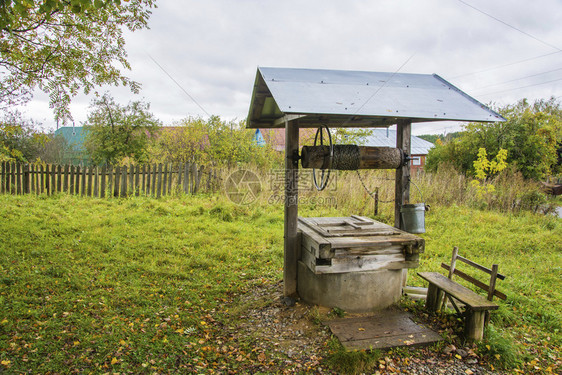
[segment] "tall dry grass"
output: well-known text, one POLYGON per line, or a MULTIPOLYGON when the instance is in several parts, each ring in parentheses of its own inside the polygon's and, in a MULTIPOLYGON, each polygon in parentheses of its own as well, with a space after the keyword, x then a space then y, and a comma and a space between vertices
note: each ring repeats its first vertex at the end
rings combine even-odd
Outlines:
MULTIPOLYGON (((494 185, 494 191, 480 195, 470 184, 471 179, 458 172, 451 166, 444 165, 435 173, 420 172, 411 176, 410 199, 409 203, 424 203, 437 206, 465 205, 481 209, 497 210, 501 212, 518 212, 522 210, 537 212, 551 212, 556 205, 542 191, 538 183, 524 179, 520 173, 507 169, 495 178, 485 183, 494 185)), ((382 221, 391 222, 394 215, 394 200, 395 170, 332 171, 329 185, 321 192, 315 189, 312 178, 312 171, 300 169, 299 174, 299 206, 304 209, 330 211, 343 216, 354 214, 373 216, 382 221), (378 208, 376 216, 374 194, 378 190, 378 208)), ((261 203, 277 204, 282 205, 284 201, 284 169, 264 169, 256 167, 244 167, 256 175, 261 183, 261 191, 257 198, 261 203)), ((222 181, 226 181, 229 175, 239 168, 222 171, 222 181)))

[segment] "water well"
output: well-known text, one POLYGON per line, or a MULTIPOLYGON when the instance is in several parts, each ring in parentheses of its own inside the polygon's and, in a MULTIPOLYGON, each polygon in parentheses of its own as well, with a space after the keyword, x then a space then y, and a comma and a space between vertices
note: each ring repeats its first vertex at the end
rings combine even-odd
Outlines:
MULTIPOLYGON (((437 75, 304 69, 270 68, 261 67, 257 70, 247 124, 248 128, 281 128, 285 143, 284 279, 284 296, 292 298, 299 297, 306 302, 353 311, 371 311, 386 308, 398 300, 405 281, 405 269, 418 267, 419 255, 424 249, 424 239, 405 231, 404 216, 400 214, 403 207, 410 204, 410 137, 413 123, 444 121, 471 121, 482 122, 505 121, 503 118, 437 75), (304 168, 313 168, 315 185, 320 189, 326 186, 331 169, 345 170, 378 168, 395 170, 394 227, 363 217, 355 216, 332 218, 298 218, 298 177, 299 163, 304 168), (367 128, 386 127, 397 125, 396 148, 382 147, 364 147, 353 145, 333 145, 328 128, 367 128), (299 132, 300 128, 318 128, 315 145, 299 151, 299 132)), ((420 216, 415 210, 405 218, 420 216)))

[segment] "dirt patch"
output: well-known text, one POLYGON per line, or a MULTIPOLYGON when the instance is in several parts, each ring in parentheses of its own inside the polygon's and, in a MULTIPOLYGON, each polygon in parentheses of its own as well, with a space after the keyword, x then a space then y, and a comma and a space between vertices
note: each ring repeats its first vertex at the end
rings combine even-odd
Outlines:
MULTIPOLYGON (((334 340, 328 328, 320 322, 326 318, 335 317, 330 309, 312 306, 298 301, 290 307, 283 298, 281 283, 256 287, 243 297, 243 304, 248 307, 242 311, 234 334, 238 340, 248 343, 256 354, 256 360, 244 367, 244 371, 255 373, 301 373, 336 374, 344 372, 337 366, 328 366, 328 359, 338 350, 334 348, 334 340)), ((497 374, 484 366, 479 358, 469 347, 458 348, 452 345, 421 348, 403 348, 384 352, 370 364, 367 373, 376 374, 461 374, 466 375, 497 374)), ((423 315, 416 318, 431 323, 423 315)))

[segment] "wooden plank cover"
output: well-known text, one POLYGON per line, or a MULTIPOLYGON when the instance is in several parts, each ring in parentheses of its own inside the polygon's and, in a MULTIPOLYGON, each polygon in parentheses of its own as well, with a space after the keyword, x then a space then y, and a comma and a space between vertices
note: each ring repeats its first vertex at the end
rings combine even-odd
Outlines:
POLYGON ((324 322, 338 338, 344 347, 348 350, 363 350, 382 349, 403 346, 412 346, 427 345, 442 340, 441 336, 428 328, 418 325, 414 323, 409 313, 396 309, 389 309, 378 312, 371 316, 336 319, 324 322))
POLYGON ((499 306, 465 287, 454 282, 443 275, 435 272, 422 272, 417 274, 430 283, 435 285, 440 289, 469 306, 473 311, 490 310, 498 309, 499 306))
POLYGON ((319 258, 329 258, 334 256, 334 252, 338 249, 366 249, 379 250, 399 246, 407 255, 424 252, 425 243, 424 239, 415 235, 405 232, 388 225, 361 216, 352 216, 349 217, 299 218, 299 227, 303 232, 303 242, 305 246, 313 246, 312 253, 319 258))

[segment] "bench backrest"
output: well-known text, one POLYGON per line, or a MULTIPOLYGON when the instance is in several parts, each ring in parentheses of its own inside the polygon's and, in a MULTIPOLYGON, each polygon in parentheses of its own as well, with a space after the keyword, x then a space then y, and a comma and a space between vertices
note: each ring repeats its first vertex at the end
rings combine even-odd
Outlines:
POLYGON ((448 279, 452 279, 454 274, 487 292, 487 299, 491 302, 494 296, 504 300, 506 299, 506 295, 496 289, 496 279, 504 280, 506 277, 498 272, 498 265, 494 264, 491 269, 485 267, 457 254, 458 252, 458 247, 454 247, 453 250, 451 264, 449 265, 442 262, 441 267, 449 271, 448 279), (490 275, 489 283, 487 284, 457 269, 457 260, 464 263, 490 275))

